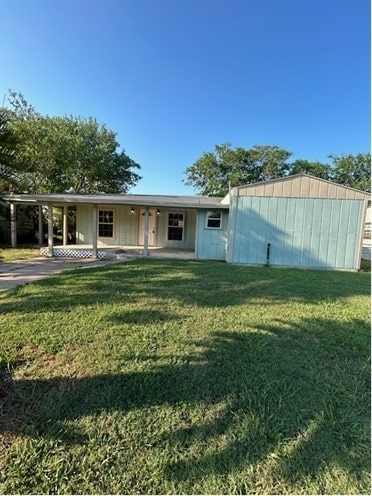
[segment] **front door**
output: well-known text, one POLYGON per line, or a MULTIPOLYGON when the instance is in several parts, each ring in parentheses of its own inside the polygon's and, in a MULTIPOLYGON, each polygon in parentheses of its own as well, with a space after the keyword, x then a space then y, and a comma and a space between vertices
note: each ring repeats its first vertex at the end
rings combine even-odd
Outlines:
MULTIPOLYGON (((149 222, 148 245, 151 246, 155 246, 156 221, 156 210, 149 210, 149 222)), ((145 209, 141 209, 139 213, 140 213, 139 218, 139 234, 138 243, 140 246, 144 246, 144 237, 145 215, 145 209)))

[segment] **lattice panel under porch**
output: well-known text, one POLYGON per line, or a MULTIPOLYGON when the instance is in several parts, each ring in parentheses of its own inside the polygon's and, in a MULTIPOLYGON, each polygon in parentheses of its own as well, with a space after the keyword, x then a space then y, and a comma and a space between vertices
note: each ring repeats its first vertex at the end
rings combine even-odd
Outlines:
MULTIPOLYGON (((53 257, 70 258, 92 258, 93 254, 93 250, 87 249, 57 248, 53 248, 53 257)), ((101 250, 97 250, 97 259, 105 259, 107 255, 106 251, 101 250)), ((48 256, 48 247, 44 247, 40 249, 40 254, 44 256, 48 256)))

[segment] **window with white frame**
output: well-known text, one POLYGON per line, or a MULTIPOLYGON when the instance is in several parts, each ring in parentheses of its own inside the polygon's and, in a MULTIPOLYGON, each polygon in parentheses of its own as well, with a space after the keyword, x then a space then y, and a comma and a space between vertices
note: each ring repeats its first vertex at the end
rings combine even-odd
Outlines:
POLYGON ((219 211, 207 211, 206 222, 206 228, 211 229, 221 229, 222 225, 222 213, 219 211))
POLYGON ((98 237, 105 237, 112 238, 114 233, 114 214, 113 210, 98 210, 98 237))
POLYGON ((184 213, 171 213, 171 211, 168 215, 168 241, 183 241, 184 233, 184 213))

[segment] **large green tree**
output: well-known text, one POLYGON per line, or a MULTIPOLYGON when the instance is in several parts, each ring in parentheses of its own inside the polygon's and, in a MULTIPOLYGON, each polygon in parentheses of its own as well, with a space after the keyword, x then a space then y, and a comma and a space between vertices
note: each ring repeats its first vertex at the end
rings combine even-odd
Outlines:
POLYGON ((259 181, 273 179, 287 175, 289 171, 289 165, 288 160, 292 153, 277 146, 269 145, 256 145, 249 149, 241 148, 243 147, 232 148, 230 144, 216 145, 214 151, 210 152, 205 152, 194 164, 187 168, 185 172, 187 177, 185 183, 194 187, 200 194, 208 196, 223 196, 227 194, 230 186, 234 186, 253 183, 259 181))
POLYGON ((86 119, 71 116, 55 117, 41 115, 19 94, 10 92, 10 107, 7 111, 10 118, 11 128, 19 143, 16 154, 3 172, 3 190, 12 187, 14 191, 33 193, 54 193, 63 192, 86 193, 124 193, 137 183, 140 177, 134 170, 141 168, 124 151, 119 149, 119 144, 116 139, 116 133, 108 129, 93 118, 86 119), (6 181, 7 176, 13 180, 6 181))

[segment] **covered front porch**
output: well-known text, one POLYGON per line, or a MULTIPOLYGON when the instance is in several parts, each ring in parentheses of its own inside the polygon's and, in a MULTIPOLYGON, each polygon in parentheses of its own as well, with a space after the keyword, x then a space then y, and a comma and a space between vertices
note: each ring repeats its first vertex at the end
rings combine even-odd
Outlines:
MULTIPOLYGON (((73 205, 67 204, 48 203, 37 205, 39 222, 38 235, 41 255, 50 257, 69 258, 82 258, 105 259, 135 257, 170 258, 195 258, 196 221, 197 209, 154 208, 149 206, 80 204, 73 205), (70 243, 68 224, 70 209, 74 209, 76 220, 76 243, 70 243), (56 214, 61 220, 60 240, 56 241, 55 224, 56 214), (45 218, 47 219, 47 233, 43 227, 45 218)), ((12 247, 17 247, 17 203, 10 203, 11 219, 11 241, 12 247)))
POLYGON ((21 204, 32 205, 39 211, 39 243, 42 248, 42 254, 50 257, 81 258, 91 258, 96 259, 131 255, 136 256, 159 258, 189 258, 225 260, 229 203, 219 198, 180 196, 145 195, 73 194, 63 194, 37 195, 22 194, 5 197, 10 204, 11 220, 11 240, 14 247, 17 243, 17 222, 16 207, 21 204), (71 244, 68 229, 69 216, 73 211, 75 218, 76 244, 71 244), (56 214, 61 220, 61 232, 60 245, 56 243, 54 230, 56 214), (46 216, 47 222, 47 243, 44 247, 43 220, 46 216))

